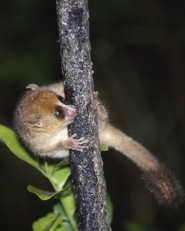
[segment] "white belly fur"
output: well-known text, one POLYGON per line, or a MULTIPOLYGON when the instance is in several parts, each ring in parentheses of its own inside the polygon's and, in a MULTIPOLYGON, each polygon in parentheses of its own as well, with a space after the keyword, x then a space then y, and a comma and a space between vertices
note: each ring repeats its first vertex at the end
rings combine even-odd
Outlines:
MULTIPOLYGON (((68 138, 68 131, 67 127, 65 128, 63 128, 57 131, 56 134, 52 135, 52 138, 47 142, 53 143, 57 143, 63 140, 67 140, 68 138)), ((64 158, 69 156, 69 150, 67 149, 61 148, 61 149, 53 151, 53 152, 43 154, 46 156, 54 158, 64 158)))

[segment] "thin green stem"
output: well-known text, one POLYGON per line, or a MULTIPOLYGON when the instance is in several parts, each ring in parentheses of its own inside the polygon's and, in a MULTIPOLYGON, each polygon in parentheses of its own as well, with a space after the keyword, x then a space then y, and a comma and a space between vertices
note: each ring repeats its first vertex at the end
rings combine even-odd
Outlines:
MULTIPOLYGON (((68 218, 68 222, 69 221, 71 225, 74 230, 74 231, 78 231, 78 229, 75 222, 73 218, 65 207, 65 205, 64 205, 62 197, 60 199, 61 204, 63 208, 67 218, 68 218)), ((52 181, 48 176, 48 178, 53 187, 56 192, 58 192, 59 191, 57 187, 52 181)))
MULTIPOLYGON (((54 182, 53 181, 51 175, 52 174, 48 167, 48 164, 46 160, 44 163, 44 171, 42 168, 42 174, 46 177, 47 177, 54 189, 56 193, 57 192, 58 192, 62 190, 58 188, 58 185, 54 182)), ((70 222, 71 226, 72 227, 74 231, 78 231, 78 230, 77 226, 73 218, 69 212, 68 211, 63 202, 63 198, 61 196, 60 201, 61 205, 69 222, 70 222)))

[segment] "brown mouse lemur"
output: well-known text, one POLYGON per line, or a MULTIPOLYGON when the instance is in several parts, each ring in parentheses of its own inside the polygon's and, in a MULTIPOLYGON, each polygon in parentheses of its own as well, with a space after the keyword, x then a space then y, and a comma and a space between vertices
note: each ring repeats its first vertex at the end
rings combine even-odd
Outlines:
MULTIPOLYGON (((62 82, 60 83, 42 87, 40 87, 34 84, 30 84, 26 87, 30 89, 23 97, 17 105, 14 115, 14 126, 16 131, 28 148, 35 154, 41 156, 48 156, 52 158, 63 158, 69 156, 69 149, 72 149, 80 151, 88 147, 88 141, 83 137, 75 140, 76 134, 74 134, 70 137, 68 137, 68 130, 67 126, 72 122, 77 113, 76 107, 72 105, 67 105, 65 101, 64 86, 62 82)), ((143 179, 145 180, 147 187, 155 196, 158 199, 159 203, 167 206, 176 205, 182 200, 183 194, 183 190, 179 182, 169 169, 168 169, 162 164, 146 149, 140 144, 129 137, 124 133, 110 124, 106 110, 100 102, 97 105, 99 129, 99 135, 100 143, 116 149, 125 155, 140 167, 143 173, 143 179)))

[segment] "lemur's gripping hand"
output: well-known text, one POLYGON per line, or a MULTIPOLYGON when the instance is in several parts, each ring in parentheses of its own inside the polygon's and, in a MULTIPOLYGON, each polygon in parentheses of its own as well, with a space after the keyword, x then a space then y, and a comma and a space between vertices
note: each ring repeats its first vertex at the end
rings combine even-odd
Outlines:
POLYGON ((73 134, 72 136, 67 139, 69 140, 66 140, 65 144, 65 148, 66 148, 79 151, 82 152, 84 148, 85 149, 89 147, 87 145, 83 145, 88 143, 88 140, 83 137, 79 139, 75 139, 75 138, 77 135, 78 134, 73 134))

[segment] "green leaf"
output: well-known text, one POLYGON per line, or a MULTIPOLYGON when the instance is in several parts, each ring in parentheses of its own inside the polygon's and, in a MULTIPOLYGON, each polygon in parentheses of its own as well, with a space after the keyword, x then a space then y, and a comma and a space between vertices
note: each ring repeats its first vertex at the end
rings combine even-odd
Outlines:
POLYGON ((41 200, 48 200, 54 196, 60 193, 62 191, 58 192, 51 192, 39 189, 31 185, 28 185, 27 190, 32 193, 36 194, 41 200))
POLYGON ((56 221, 61 215, 62 214, 58 213, 57 217, 46 226, 43 231, 48 231, 52 228, 56 221))
POLYGON ((69 213, 72 217, 73 216, 76 210, 76 208, 74 194, 72 193, 66 196, 61 198, 62 199, 62 203, 67 211, 68 211, 68 215, 69 213))
POLYGON ((71 168, 69 167, 64 167, 59 169, 58 169, 55 171, 54 172, 52 176, 51 177, 52 182, 53 182, 57 185, 58 191, 62 190, 69 177, 71 174, 71 168))
POLYGON ((54 204, 53 208, 53 212, 56 213, 61 213, 64 218, 66 216, 63 208, 61 204, 62 203, 57 202, 59 203, 54 204))
POLYGON ((56 215, 58 214, 52 213, 47 214, 45 217, 43 217, 41 218, 35 222, 34 222, 32 227, 33 229, 33 231, 67 231, 67 230, 63 222, 60 214, 56 215))
POLYGON ((108 151, 108 146, 104 144, 101 144, 100 150, 103 151, 108 151))
MULTIPOLYGON (((66 216, 65 212, 61 204, 60 203, 56 203, 53 207, 54 214, 55 213, 61 213, 63 217, 63 222, 67 229, 67 231, 72 231, 77 230, 73 228, 70 222, 66 216), (65 219, 66 217, 66 221, 65 219)), ((74 221, 77 228, 77 222, 75 218, 74 221)))
MULTIPOLYGON (((78 229, 76 228, 75 230, 70 223, 71 222, 65 221, 63 222, 67 230, 68 231, 73 231, 78 229)), ((76 226, 77 228, 77 223, 76 226)))
POLYGON ((29 154, 22 145, 18 139, 14 131, 7 127, 2 125, 0 125, 0 141, 4 142, 7 146, 17 157, 33 166, 39 170, 40 171, 41 171, 40 167, 38 163, 34 157, 29 154))

